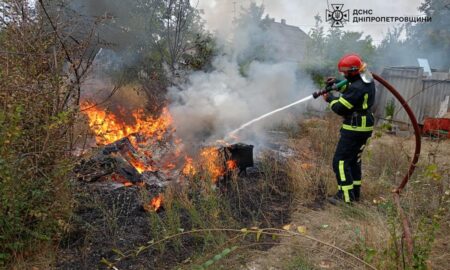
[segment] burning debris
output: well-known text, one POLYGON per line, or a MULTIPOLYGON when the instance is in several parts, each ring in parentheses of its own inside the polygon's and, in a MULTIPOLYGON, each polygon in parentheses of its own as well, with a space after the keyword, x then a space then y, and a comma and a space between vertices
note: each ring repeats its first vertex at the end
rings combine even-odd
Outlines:
POLYGON ((135 150, 128 138, 123 138, 115 142, 106 146, 87 160, 83 159, 75 168, 75 173, 77 173, 78 178, 84 181, 91 182, 96 181, 105 176, 112 175, 113 180, 120 182, 128 182, 135 183, 140 181, 140 172, 128 161, 124 157, 130 156, 127 154, 135 152, 135 150))
MULTIPOLYGON (((90 157, 81 161, 75 169, 78 179, 88 182, 107 180, 122 184, 123 187, 154 187, 159 190, 171 182, 184 182, 200 173, 215 182, 226 177, 231 171, 245 172, 246 168, 253 166, 253 146, 242 144, 210 146, 200 147, 199 153, 194 157, 189 155, 183 151, 184 147, 182 141, 175 137, 175 131, 172 126, 172 118, 167 109, 163 109, 159 117, 147 116, 143 109, 137 109, 128 114, 121 106, 114 112, 85 101, 82 106, 82 112, 86 115, 89 127, 95 137, 96 144, 98 148, 94 148, 95 153, 90 157)), ((163 201, 162 194, 158 194, 147 204, 143 206, 146 211, 160 211, 163 201)))
POLYGON ((154 197, 153 197, 149 203, 144 205, 143 207, 145 211, 150 212, 158 212, 162 210, 163 200, 163 196, 161 193, 154 197))
MULTIPOLYGON (((111 159, 125 161, 129 164, 122 166, 115 166, 115 169, 121 169, 125 167, 132 167, 131 171, 134 176, 130 182, 137 182, 142 181, 147 172, 166 174, 164 178, 172 178, 171 172, 176 166, 174 162, 179 162, 180 145, 177 140, 173 140, 173 131, 170 127, 172 119, 166 108, 164 109, 159 117, 146 116, 143 109, 137 109, 127 115, 126 111, 122 108, 118 108, 119 114, 112 112, 102 108, 98 108, 90 103, 86 102, 82 104, 82 111, 87 116, 89 126, 95 137, 96 143, 103 149, 86 163, 108 163, 111 159), (129 115, 131 115, 131 119, 125 121, 129 115)), ((127 174, 119 172, 119 174, 128 179, 127 174)), ((91 180, 98 180, 97 177, 91 180)), ((80 172, 86 170, 77 170, 80 172)))

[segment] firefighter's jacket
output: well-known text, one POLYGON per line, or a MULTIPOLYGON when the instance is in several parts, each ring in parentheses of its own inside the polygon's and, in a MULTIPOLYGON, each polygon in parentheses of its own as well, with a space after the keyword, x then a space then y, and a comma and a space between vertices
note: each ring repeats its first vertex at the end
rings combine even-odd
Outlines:
POLYGON ((374 124, 374 117, 370 109, 373 106, 375 98, 375 86, 374 82, 366 83, 358 76, 350 78, 348 83, 342 87, 340 91, 342 94, 340 97, 328 96, 327 101, 331 110, 344 118, 341 132, 372 132, 374 124))

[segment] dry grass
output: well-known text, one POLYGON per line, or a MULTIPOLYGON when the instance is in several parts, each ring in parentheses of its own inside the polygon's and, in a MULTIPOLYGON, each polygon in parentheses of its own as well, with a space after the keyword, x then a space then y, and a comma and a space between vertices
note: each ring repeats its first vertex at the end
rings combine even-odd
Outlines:
POLYGON ((317 119, 312 119, 301 123, 300 131, 290 141, 290 145, 297 154, 288 163, 289 168, 288 173, 292 190, 297 203, 304 205, 323 202, 327 195, 335 191, 337 186, 334 180, 334 174, 331 168, 331 162, 334 151, 334 146, 337 142, 338 135, 336 121, 328 121, 317 119))
MULTIPOLYGON (((239 236, 240 228, 263 227, 274 227, 279 228, 288 223, 295 232, 299 226, 306 234, 345 250, 379 269, 403 269, 401 233, 400 225, 390 192, 405 171, 413 145, 411 140, 399 138, 384 134, 373 137, 364 155, 363 202, 352 206, 332 206, 324 202, 326 196, 335 192, 337 188, 335 177, 330 165, 337 141, 340 119, 332 117, 323 119, 312 119, 299 124, 298 132, 293 132, 288 145, 297 153, 286 162, 281 162, 268 155, 259 166, 263 171, 260 178, 238 177, 234 175, 217 186, 211 185, 211 179, 205 178, 200 174, 189 181, 189 185, 174 185, 166 189, 164 195, 164 210, 161 214, 149 213, 149 240, 162 240, 161 244, 153 246, 137 257, 122 261, 118 269, 126 269, 136 265, 134 261, 148 263, 150 259, 161 268, 194 269, 219 254, 226 248, 238 246, 238 250, 214 263, 209 269, 366 269, 361 262, 336 249, 302 237, 290 237, 273 240, 269 235, 263 235, 258 241, 253 233, 239 236), (198 229, 203 233, 188 234, 177 237, 172 236, 198 229)), ((426 269, 427 265, 432 265, 433 269, 445 269, 449 256, 448 245, 450 232, 448 208, 445 204, 450 198, 444 193, 449 190, 448 167, 448 142, 440 143, 425 140, 424 151, 416 173, 402 196, 402 204, 411 222, 416 244, 414 267, 418 269, 426 269)), ((150 194, 141 194, 143 203, 149 198, 150 194)), ((106 259, 114 262, 116 254, 106 259)), ((134 248, 121 252, 134 252, 134 248)))
MULTIPOLYGON (((407 169, 413 149, 413 140, 401 138, 377 132, 372 137, 363 157, 363 202, 350 206, 333 206, 321 203, 325 195, 336 192, 336 180, 331 168, 331 160, 337 140, 339 119, 328 117, 324 119, 313 119, 300 123, 299 131, 291 138, 291 146, 296 149, 297 154, 288 163, 289 169, 288 173, 295 200, 294 204, 296 209, 291 217, 292 227, 303 226, 306 230, 307 234, 344 249, 369 263, 378 269, 428 269, 446 269, 450 260, 448 245, 450 232, 449 213, 449 197, 445 192, 450 192, 449 170, 450 142, 437 142, 424 139, 422 155, 416 171, 402 197, 402 206, 408 215, 415 239, 415 252, 413 261, 408 267, 402 256, 401 228, 390 191, 398 184, 407 169)), ((331 248, 323 246, 308 239, 300 238, 282 240, 279 245, 262 254, 254 254, 252 262, 246 263, 247 269, 297 269, 292 266, 298 264, 298 269, 365 269, 363 265, 331 248)))

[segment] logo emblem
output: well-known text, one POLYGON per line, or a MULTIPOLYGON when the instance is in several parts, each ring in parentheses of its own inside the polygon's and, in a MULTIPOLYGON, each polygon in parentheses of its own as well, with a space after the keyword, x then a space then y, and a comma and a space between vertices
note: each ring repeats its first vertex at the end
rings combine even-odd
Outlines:
POLYGON ((331 4, 333 10, 331 11, 327 9, 326 12, 326 21, 332 21, 332 27, 343 27, 344 23, 345 22, 349 22, 349 13, 350 13, 348 9, 344 11, 343 8, 344 4, 331 4))

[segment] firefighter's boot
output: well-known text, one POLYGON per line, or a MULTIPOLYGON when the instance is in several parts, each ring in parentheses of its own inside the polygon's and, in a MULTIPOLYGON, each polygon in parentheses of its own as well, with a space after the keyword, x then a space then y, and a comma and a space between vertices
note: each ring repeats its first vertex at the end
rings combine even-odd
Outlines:
POLYGON ((347 203, 351 204, 351 202, 355 201, 355 197, 352 189, 348 191, 349 196, 347 199, 345 195, 344 197, 344 193, 342 190, 338 190, 338 191, 334 196, 327 198, 328 202, 334 205, 337 205, 341 203, 347 203))

